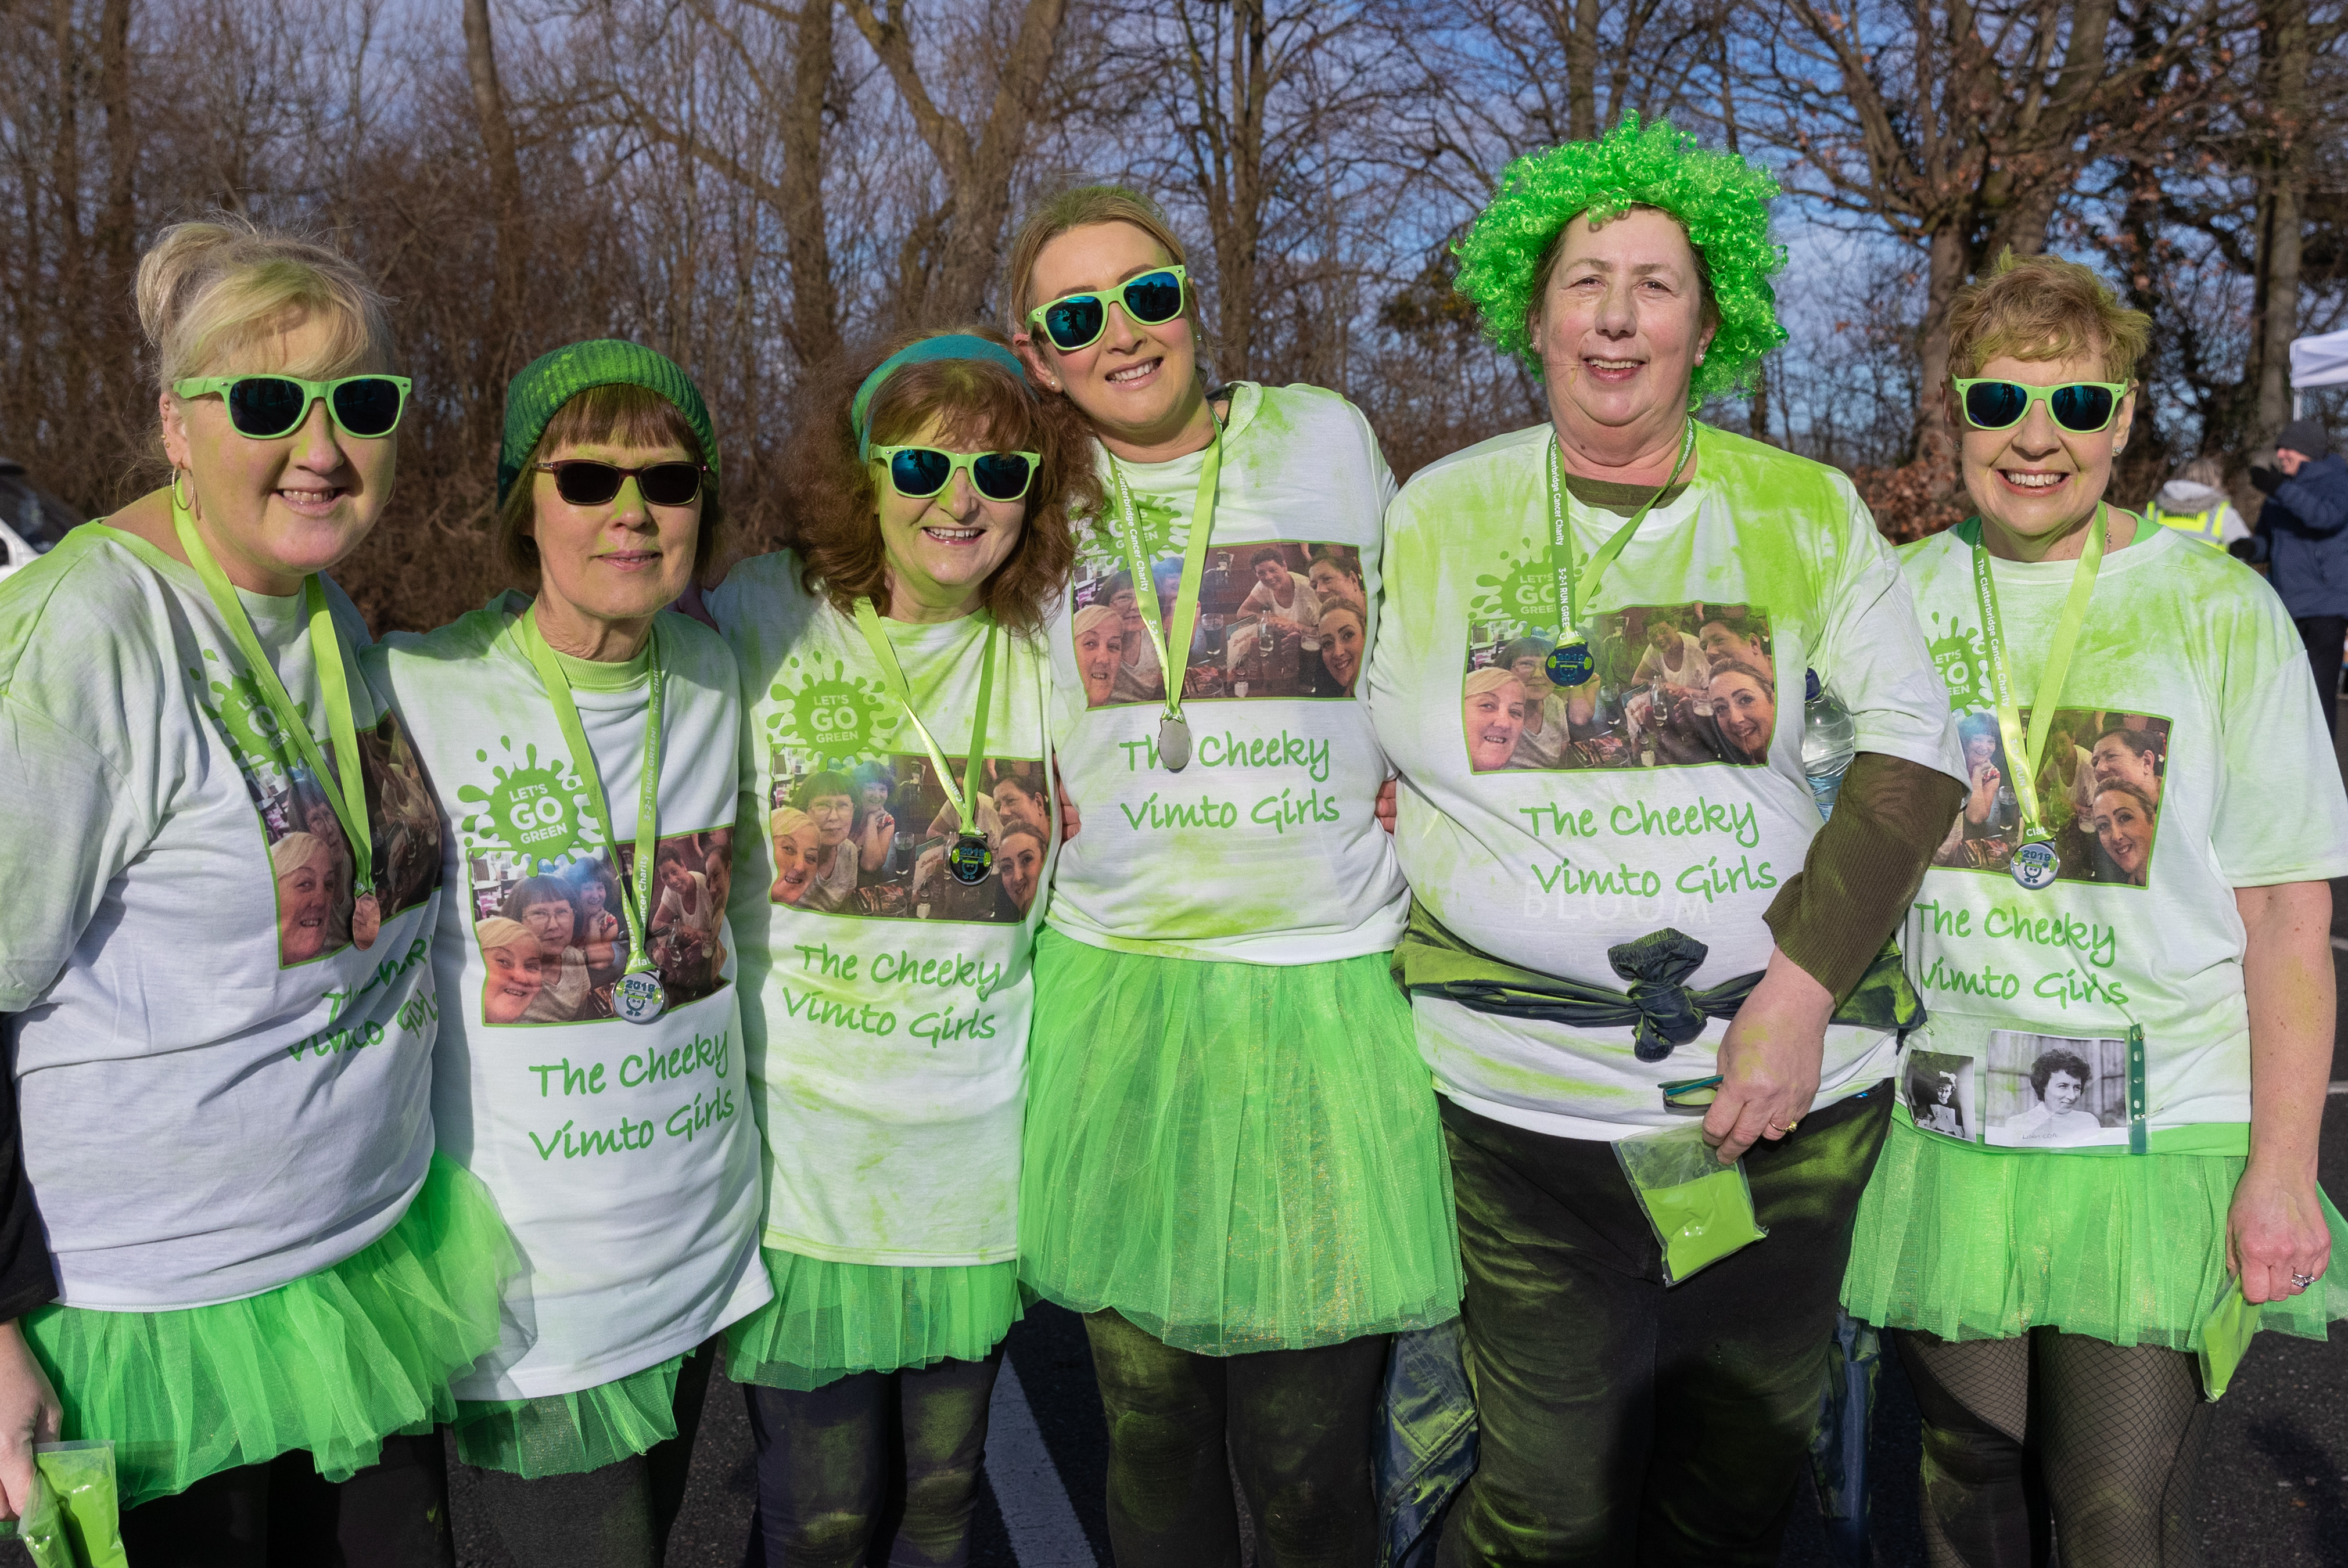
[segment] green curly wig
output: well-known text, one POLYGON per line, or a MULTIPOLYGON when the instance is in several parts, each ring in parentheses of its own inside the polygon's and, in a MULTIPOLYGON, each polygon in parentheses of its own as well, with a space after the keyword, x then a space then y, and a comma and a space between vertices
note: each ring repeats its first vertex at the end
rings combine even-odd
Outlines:
POLYGON ((1542 260, 1558 233, 1577 215, 1609 219, 1635 205, 1658 208, 1683 224, 1706 271, 1720 324, 1702 364, 1693 368, 1691 409, 1708 395, 1741 385, 1758 359, 1787 336, 1775 318, 1775 293, 1767 280, 1786 266, 1786 250, 1769 239, 1767 205, 1780 191, 1774 176, 1735 155, 1707 151, 1664 119, 1645 126, 1634 113, 1595 141, 1572 142, 1514 159, 1504 172, 1499 190, 1453 251, 1459 262, 1457 291, 1478 305, 1487 335, 1498 347, 1541 369, 1529 325, 1542 260))

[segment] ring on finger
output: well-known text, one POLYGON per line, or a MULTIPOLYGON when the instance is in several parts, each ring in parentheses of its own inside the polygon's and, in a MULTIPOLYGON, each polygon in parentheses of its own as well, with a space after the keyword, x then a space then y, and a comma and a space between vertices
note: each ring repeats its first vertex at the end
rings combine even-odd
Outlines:
POLYGON ((2290 1280, 2295 1290, 2304 1290, 2312 1286, 2318 1276, 2294 1272, 2290 1275, 2290 1280))

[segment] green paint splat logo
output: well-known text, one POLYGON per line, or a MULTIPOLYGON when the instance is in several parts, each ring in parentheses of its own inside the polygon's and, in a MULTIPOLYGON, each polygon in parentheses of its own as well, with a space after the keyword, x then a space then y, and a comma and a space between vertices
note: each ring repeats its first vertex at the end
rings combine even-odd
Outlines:
POLYGON ((1500 551, 1498 575, 1480 575, 1474 579, 1480 591, 1471 605, 1471 613, 1476 620, 1504 620, 1548 625, 1557 621, 1556 577, 1543 552, 1539 550, 1529 538, 1519 541, 1527 554, 1520 560, 1510 551, 1500 551))
MULTIPOLYGON (((1993 702, 1987 678, 1985 653, 1981 632, 1966 630, 1952 616, 1946 632, 1928 639, 1928 651, 1949 692, 1952 712, 1962 713, 1987 708, 1993 702)), ((1942 618, 1936 610, 1930 617, 1937 632, 1942 618)))
POLYGON ((204 658, 214 662, 218 678, 206 681, 206 671, 191 670, 191 674, 206 688, 211 710, 226 732, 243 768, 257 773, 265 768, 281 773, 291 772, 287 751, 291 741, 252 675, 234 671, 211 650, 204 650, 204 658))
MULTIPOLYGON (((1179 553, 1187 545, 1189 530, 1172 502, 1136 492, 1133 498, 1144 559, 1154 562, 1164 557, 1179 553)), ((1121 513, 1113 494, 1107 507, 1083 536, 1085 559, 1121 563, 1125 558, 1119 528, 1121 513)))
MULTIPOLYGON (((458 799, 479 805, 459 825, 470 843, 474 837, 545 860, 557 859, 575 846, 586 847, 583 814, 579 798, 584 784, 556 759, 541 765, 534 744, 530 744, 518 767, 494 766, 492 787, 487 791, 469 783, 457 790, 458 799)), ((499 744, 510 754, 513 743, 501 735, 499 744)), ((477 761, 489 761, 487 751, 477 752, 477 761)))
POLYGON ((880 689, 846 672, 844 661, 834 660, 829 673, 803 667, 796 657, 788 661, 784 681, 772 685, 769 697, 783 706, 767 717, 767 725, 798 749, 818 754, 826 762, 846 762, 880 753, 882 741, 897 729, 896 705, 880 689))

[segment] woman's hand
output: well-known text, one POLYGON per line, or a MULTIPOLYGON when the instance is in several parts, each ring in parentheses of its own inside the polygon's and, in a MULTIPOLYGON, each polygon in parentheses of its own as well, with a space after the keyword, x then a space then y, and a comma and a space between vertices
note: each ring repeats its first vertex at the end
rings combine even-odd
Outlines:
POLYGON ((0 1506, 10 1519, 21 1517, 30 1504, 35 1481, 33 1444, 59 1440, 62 1407, 46 1375, 26 1344, 16 1320, 0 1324, 0 1506))
POLYGON ((1395 832, 1397 817, 1397 779, 1390 777, 1384 782, 1376 794, 1374 810, 1376 819, 1390 835, 1395 832))
POLYGON ((1053 791, 1060 812, 1063 843, 1072 840, 1080 830, 1080 819, 1077 804, 1068 794, 1061 776, 1056 758, 1053 766, 1053 791))
POLYGON ((2227 1267, 2240 1281, 2245 1300, 2255 1303, 2289 1299, 2309 1287, 2294 1284, 2293 1276, 2320 1281, 2329 1265, 2330 1237, 2312 1179, 2294 1182, 2253 1167, 2246 1169, 2234 1192, 2227 1222, 2227 1267))
POLYGON ((1722 1163, 1732 1163, 1760 1140, 1781 1140, 1810 1109, 1818 1087, 1823 1052, 1823 1032, 1833 1009, 1833 997, 1806 971, 1774 947, 1763 978, 1733 1019, 1716 1056, 1723 1081, 1704 1122, 1704 1136, 1716 1147, 1722 1163))
POLYGON ((1983 763, 1973 771, 1973 792, 1965 808, 1966 818, 1977 825, 1987 823, 1994 810, 2002 776, 1993 764, 1983 763))

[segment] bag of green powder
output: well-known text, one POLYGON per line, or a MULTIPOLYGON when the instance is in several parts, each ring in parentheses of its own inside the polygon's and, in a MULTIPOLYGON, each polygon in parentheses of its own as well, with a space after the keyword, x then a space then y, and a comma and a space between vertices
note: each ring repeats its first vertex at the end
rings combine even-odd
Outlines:
POLYGON ((1677 1285, 1704 1267, 1767 1235, 1756 1221, 1749 1185, 1741 1162, 1723 1166, 1698 1123, 1617 1141, 1613 1146, 1627 1180, 1638 1196, 1662 1249, 1664 1284, 1677 1285))
POLYGON ((112 1441, 96 1440, 36 1444, 35 1492, 22 1518, 12 1523, 0 1523, 0 1539, 11 1534, 25 1544, 36 1568, 128 1568, 128 1559, 119 1536, 119 1510, 112 1441))

